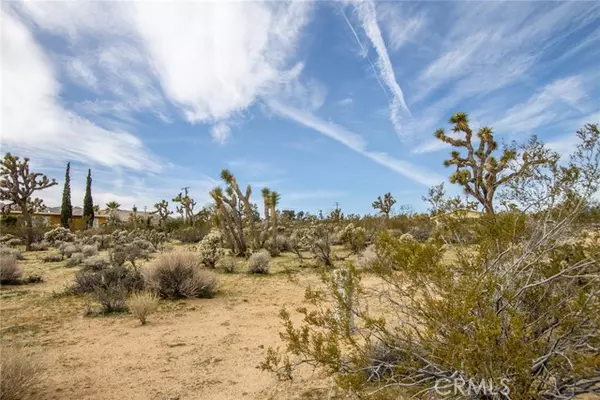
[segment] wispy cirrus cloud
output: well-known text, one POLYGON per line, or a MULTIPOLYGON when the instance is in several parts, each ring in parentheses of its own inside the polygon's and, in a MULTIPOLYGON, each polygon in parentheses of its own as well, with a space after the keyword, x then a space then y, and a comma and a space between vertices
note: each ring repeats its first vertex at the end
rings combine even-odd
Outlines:
POLYGON ((4 150, 12 150, 25 155, 35 154, 37 158, 52 159, 73 160, 111 166, 118 166, 138 170, 160 171, 162 168, 158 158, 147 150, 139 138, 128 132, 105 129, 65 108, 60 99, 60 86, 51 62, 36 42, 24 23, 19 20, 12 12, 3 10, 1 14, 2 22, 2 68, 3 74, 2 97, 2 145, 4 150))
POLYGON ((396 133, 401 137, 406 136, 407 133, 402 124, 403 118, 411 117, 411 113, 406 103, 403 92, 396 79, 394 70, 377 18, 377 11, 374 2, 368 0, 354 3, 354 10, 367 37, 375 50, 377 58, 374 66, 368 54, 368 49, 364 47, 354 28, 342 9, 343 16, 350 28, 355 38, 360 46, 363 57, 367 58, 376 73, 376 78, 384 91, 389 102, 389 106, 390 120, 396 133))
POLYGON ((523 103, 515 105, 507 110, 504 117, 496 121, 492 125, 497 132, 518 133, 522 132, 531 133, 538 127, 552 124, 590 110, 588 107, 599 107, 596 100, 589 96, 585 88, 585 76, 571 76, 553 81, 544 86, 523 103))
POLYGON ((436 184, 444 180, 441 176, 426 169, 406 161, 397 159, 383 152, 368 151, 366 140, 360 135, 348 130, 343 127, 333 123, 325 121, 310 113, 280 104, 276 102, 270 102, 269 106, 276 114, 290 119, 300 124, 310 128, 338 142, 381 165, 422 185, 431 185, 436 184))

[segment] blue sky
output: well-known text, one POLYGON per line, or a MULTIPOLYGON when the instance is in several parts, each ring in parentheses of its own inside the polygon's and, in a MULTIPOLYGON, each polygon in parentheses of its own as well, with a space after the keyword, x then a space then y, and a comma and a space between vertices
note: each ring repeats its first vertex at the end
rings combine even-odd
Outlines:
MULTIPOLYGON (((328 212, 338 201, 345 213, 372 213, 370 204, 377 196, 390 191, 399 202, 422 212, 426 207, 420 199, 430 185, 444 181, 450 172, 441 165, 449 150, 434 139, 433 134, 455 111, 468 111, 474 126, 492 125, 500 141, 523 141, 535 133, 557 151, 567 154, 574 144, 574 132, 586 122, 600 122, 600 3, 596 2, 292 2, 225 2, 2 2, 2 150, 30 157, 34 166, 62 183, 65 162, 72 161, 73 204, 82 203, 86 169, 93 168, 95 202, 101 205, 115 199, 125 207, 149 207, 162 198, 170 200, 186 185, 201 204, 209 202, 208 191, 217 184, 221 168, 229 168, 243 184, 252 183, 257 203, 263 185, 282 193, 281 208, 328 212)), ((41 194, 48 205, 59 205, 61 184, 41 194)))

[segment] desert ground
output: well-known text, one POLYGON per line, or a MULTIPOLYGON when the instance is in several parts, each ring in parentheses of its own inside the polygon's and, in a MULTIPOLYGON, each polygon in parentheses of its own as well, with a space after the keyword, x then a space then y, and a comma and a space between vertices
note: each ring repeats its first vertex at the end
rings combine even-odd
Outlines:
POLYGON ((24 252, 26 259, 20 262, 24 275, 39 274, 44 278, 42 283, 14 286, 3 286, 0 291, 1 339, 2 346, 17 346, 34 359, 42 372, 39 384, 31 388, 29 397, 37 399, 246 399, 321 399, 330 395, 331 383, 316 372, 307 371, 292 383, 279 382, 270 374, 258 369, 268 347, 280 346, 278 312, 283 307, 292 310, 301 304, 305 286, 319 282, 313 266, 300 264, 296 256, 286 253, 272 260, 270 275, 264 276, 246 274, 242 260, 235 274, 218 273, 219 291, 215 298, 163 301, 144 327, 130 314, 89 315, 88 310, 93 307, 91 297, 59 295, 73 278, 78 268, 65 268, 64 262, 42 263, 42 258, 53 251, 24 252))

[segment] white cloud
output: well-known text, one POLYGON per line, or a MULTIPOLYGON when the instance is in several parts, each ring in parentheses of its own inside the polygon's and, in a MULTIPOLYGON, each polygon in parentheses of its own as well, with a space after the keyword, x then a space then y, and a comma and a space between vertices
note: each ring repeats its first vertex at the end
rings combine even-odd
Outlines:
POLYGON ((256 98, 272 91, 277 86, 289 59, 294 53, 300 30, 306 22, 309 5, 303 2, 285 3, 235 2, 189 2, 176 4, 139 2, 135 4, 134 23, 153 61, 163 89, 172 102, 180 107, 189 122, 203 122, 230 118, 250 106, 256 98))
POLYGON ((423 154, 428 153, 435 152, 446 149, 450 147, 448 144, 437 139, 431 139, 421 143, 411 150, 411 153, 416 154, 423 154))
POLYGON ((220 144, 223 144, 227 142, 231 134, 231 128, 227 124, 220 122, 222 123, 215 124, 211 129, 211 135, 214 141, 220 144))
POLYGON ((234 123, 259 98, 277 96, 284 93, 293 85, 294 97, 301 98, 309 109, 314 110, 322 106, 326 93, 325 86, 311 79, 300 85, 287 75, 296 55, 296 46, 302 29, 309 17, 311 5, 305 2, 278 3, 274 2, 178 2, 174 4, 145 2, 123 3, 56 2, 52 3, 33 2, 14 5, 41 29, 65 38, 70 44, 67 54, 57 57, 73 81, 101 95, 101 99, 77 105, 86 115, 117 118, 132 123, 132 114, 149 111, 164 121, 170 122, 169 111, 176 109, 188 122, 217 124, 212 133, 218 142, 226 141, 229 131, 218 122, 234 123))
POLYGON ((128 132, 107 130, 80 116, 64 108, 60 99, 60 88, 50 61, 37 44, 25 25, 7 11, 2 10, 2 17, 2 140, 3 148, 25 155, 34 155, 38 158, 82 161, 112 166, 120 166, 136 170, 148 170, 159 171, 161 167, 157 160, 144 147, 140 139, 128 132))
POLYGON ((423 100, 442 87, 449 87, 451 93, 440 100, 448 107, 452 106, 462 99, 491 92, 518 81, 529 82, 535 79, 528 73, 540 60, 547 49, 561 42, 578 30, 583 28, 600 16, 600 6, 585 2, 542 3, 538 2, 511 2, 509 8, 506 3, 498 2, 470 3, 454 3, 451 9, 445 9, 445 19, 454 21, 446 30, 443 38, 434 51, 440 55, 433 60, 420 72, 418 91, 412 98, 416 101, 423 100))
POLYGON ((347 97, 338 101, 337 103, 342 106, 349 106, 353 104, 353 100, 351 97, 347 97))
POLYGON ((395 73, 380 29, 378 24, 375 6, 373 2, 369 1, 364 1, 356 5, 356 12, 361 22, 363 28, 367 36, 370 40, 378 55, 377 62, 377 68, 381 79, 390 91, 392 96, 389 104, 390 114, 390 118, 395 130, 398 135, 405 136, 407 132, 403 129, 402 122, 403 117, 411 116, 410 111, 405 101, 403 92, 396 80, 395 73))
POLYGON ((580 114, 585 108, 584 104, 586 100, 594 102, 594 100, 588 98, 584 85, 584 78, 581 76, 572 76, 551 82, 539 90, 525 102, 514 106, 507 110, 504 117, 493 124, 495 130, 510 133, 526 132, 531 133, 535 128, 557 122, 566 118, 573 114, 580 114))
POLYGON ((445 179, 436 174, 428 171, 424 168, 420 166, 414 165, 406 161, 396 159, 383 152, 373 152, 367 150, 367 143, 363 137, 340 126, 333 123, 324 121, 310 113, 280 104, 272 101, 269 105, 273 112, 297 122, 341 143, 347 147, 385 167, 420 184, 427 185, 437 184, 445 179))
POLYGON ((420 33, 427 23, 427 19, 425 14, 421 12, 411 15, 409 10, 404 9, 408 3, 402 2, 383 2, 378 4, 377 10, 381 21, 387 33, 388 41, 392 50, 397 51, 410 41, 415 40, 416 36, 420 33))

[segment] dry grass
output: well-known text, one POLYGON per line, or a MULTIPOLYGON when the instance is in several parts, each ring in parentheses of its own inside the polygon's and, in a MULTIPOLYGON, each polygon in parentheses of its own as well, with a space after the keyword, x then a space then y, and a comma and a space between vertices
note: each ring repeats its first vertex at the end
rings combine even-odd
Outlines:
MULTIPOLYGON (((185 399, 281 399, 324 398, 316 395, 329 393, 330 382, 309 371, 290 384, 280 385, 270 374, 259 371, 256 366, 264 359, 266 348, 280 346, 280 320, 278 314, 282 307, 294 309, 303 305, 304 289, 307 285, 319 285, 319 280, 313 268, 317 263, 311 260, 302 261, 289 252, 270 260, 270 274, 262 276, 216 271, 219 281, 219 291, 214 299, 189 299, 162 301, 145 329, 137 329, 139 323, 125 313, 99 317, 83 317, 88 305, 95 301, 93 293, 70 296, 60 295, 81 267, 65 268, 64 263, 42 263, 43 258, 58 253, 58 250, 26 252, 26 260, 20 263, 25 275, 38 274, 44 277, 44 283, 24 286, 5 286, 0 289, 1 347, 26 345, 28 351, 43 365, 51 366, 43 371, 43 381, 37 385, 31 397, 40 400, 100 399, 124 398, 134 400, 185 399), (306 397, 311 392, 316 397, 306 397)), ((238 271, 244 271, 246 259, 234 258, 238 271)), ((176 250, 188 249, 189 245, 175 245, 176 250)), ((100 255, 106 257, 107 251, 101 251, 100 255)))
POLYGON ((146 324, 148 316, 156 311, 158 306, 159 301, 158 297, 154 294, 149 292, 139 292, 131 295, 127 302, 129 312, 139 319, 141 324, 144 325, 146 324))
POLYGON ((16 400, 23 399, 32 387, 38 380, 39 369, 35 364, 30 357, 26 355, 23 351, 11 347, 1 348, 0 367, 0 400, 16 400))

